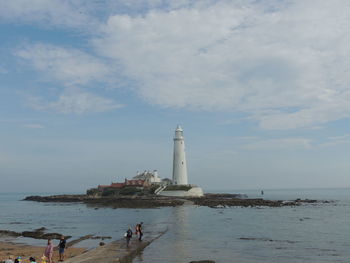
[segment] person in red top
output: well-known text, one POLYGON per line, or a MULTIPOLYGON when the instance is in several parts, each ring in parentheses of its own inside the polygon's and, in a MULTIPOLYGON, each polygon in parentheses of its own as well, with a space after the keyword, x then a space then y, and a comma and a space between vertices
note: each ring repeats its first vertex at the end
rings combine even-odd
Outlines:
POLYGON ((143 222, 140 222, 142 223, 137 224, 135 228, 135 231, 138 236, 138 240, 141 241, 142 241, 143 232, 142 228, 143 222))

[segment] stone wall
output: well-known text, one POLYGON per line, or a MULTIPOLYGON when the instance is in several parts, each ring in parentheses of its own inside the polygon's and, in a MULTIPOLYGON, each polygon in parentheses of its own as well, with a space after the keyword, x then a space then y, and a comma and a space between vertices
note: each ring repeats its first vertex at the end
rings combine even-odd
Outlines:
POLYGON ((159 194, 162 196, 180 197, 200 197, 204 195, 203 192, 202 188, 198 187, 194 187, 187 191, 163 191, 159 194))

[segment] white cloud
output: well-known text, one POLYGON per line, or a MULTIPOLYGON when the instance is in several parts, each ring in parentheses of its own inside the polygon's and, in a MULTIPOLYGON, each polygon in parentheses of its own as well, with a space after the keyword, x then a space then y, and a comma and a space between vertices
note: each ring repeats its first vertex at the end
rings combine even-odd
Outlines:
POLYGON ((324 143, 320 144, 321 147, 331 147, 339 145, 349 144, 350 142, 350 134, 345 134, 345 135, 330 137, 327 139, 329 140, 324 143))
POLYGON ((350 117, 350 107, 348 103, 350 96, 350 62, 345 59, 350 52, 349 44, 350 6, 346 0, 323 0, 287 1, 274 0, 270 1, 173 1, 145 0, 88 2, 67 0, 35 0, 31 1, 16 0, 4 2, 0 12, 2 19, 35 22, 53 25, 73 27, 85 30, 88 26, 90 34, 94 36, 91 42, 97 53, 104 56, 105 60, 82 51, 47 45, 32 45, 16 52, 18 56, 27 60, 38 70, 68 85, 84 85, 95 80, 108 81, 111 76, 120 79, 121 75, 134 80, 135 86, 129 88, 150 103, 160 106, 210 111, 244 112, 264 129, 289 129, 317 127, 321 124, 340 119, 350 117))
POLYGON ((349 93, 350 73, 350 62, 345 59, 350 51, 349 45, 350 7, 345 0, 328 1, 324 0, 316 2, 307 0, 305 1, 270 1, 269 3, 257 1, 223 1, 210 5, 195 5, 190 8, 180 8, 172 11, 156 10, 141 16, 115 15, 110 17, 103 29, 104 35, 93 40, 98 52, 121 63, 127 76, 136 80, 138 84, 136 90, 148 102, 166 107, 178 107, 205 110, 220 110, 246 112, 256 119, 264 129, 290 129, 311 126, 350 116, 350 109, 345 101, 349 93))
POLYGON ((111 72, 110 68, 102 61, 93 56, 76 49, 67 49, 51 45, 37 44, 33 45, 30 45, 15 52, 17 56, 28 61, 36 69, 55 79, 60 81, 67 85, 87 84, 89 82, 99 80, 106 80, 111 72))
POLYGON ((112 71, 111 67, 104 61, 94 56, 76 49, 70 49, 44 44, 36 44, 30 45, 15 52, 18 57, 30 63, 34 68, 45 76, 45 80, 53 83, 57 81, 65 88, 56 101, 47 101, 47 99, 42 97, 30 97, 28 105, 33 109, 45 111, 53 111, 66 114, 79 114, 110 111, 124 106, 111 100, 82 90, 88 86, 95 88, 96 81, 105 85, 113 80, 112 71))
POLYGON ((117 103, 110 99, 104 98, 103 97, 86 92, 75 89, 71 90, 70 89, 63 92, 59 97, 57 101, 49 102, 43 100, 43 99, 35 97, 31 97, 29 101, 29 106, 34 109, 38 110, 47 111, 53 111, 66 114, 79 114, 100 112, 104 112, 109 111, 123 107, 123 105, 117 103))
POLYGON ((248 144, 242 146, 242 149, 249 150, 280 150, 287 149, 285 150, 306 149, 310 149, 311 147, 311 140, 304 138, 283 138, 281 139, 273 139, 263 140, 248 144))

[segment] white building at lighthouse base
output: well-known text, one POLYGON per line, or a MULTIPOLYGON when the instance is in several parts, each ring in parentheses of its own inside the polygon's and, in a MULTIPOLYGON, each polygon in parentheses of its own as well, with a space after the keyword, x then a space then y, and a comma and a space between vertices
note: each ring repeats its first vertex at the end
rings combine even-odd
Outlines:
POLYGON ((200 197, 204 196, 204 194, 202 188, 197 186, 192 186, 188 191, 182 190, 169 190, 171 191, 166 190, 166 189, 159 194, 160 196, 177 197, 200 197))

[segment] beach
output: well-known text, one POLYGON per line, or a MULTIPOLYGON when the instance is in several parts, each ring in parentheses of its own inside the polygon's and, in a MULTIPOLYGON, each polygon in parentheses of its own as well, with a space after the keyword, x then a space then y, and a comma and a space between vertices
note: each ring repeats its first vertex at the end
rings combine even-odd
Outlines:
MULTIPOLYGON (((160 232, 154 235, 147 234, 145 238, 141 241, 138 240, 136 235, 132 238, 129 247, 126 246, 126 240, 122 238, 89 250, 85 248, 68 247, 65 252, 65 263, 74 263, 113 262, 132 262, 132 259, 139 254, 149 245, 161 236, 166 232, 160 232)), ((40 258, 41 258, 46 247, 37 246, 33 246, 22 244, 18 244, 11 242, 6 242, 2 241, 0 244, 0 263, 11 257, 13 259, 20 256, 24 262, 29 262, 29 257, 34 257, 39 262, 41 262, 40 258)), ((58 252, 56 248, 53 257, 53 262, 58 262, 58 252)))
MULTIPOLYGON (((7 242, 1 241, 0 244, 0 262, 3 262, 11 256, 14 258, 20 256, 24 262, 29 262, 29 258, 34 257, 39 263, 45 249, 45 246, 34 246, 23 244, 19 244, 11 242, 7 242)), ((81 248, 71 247, 66 250, 65 254, 65 258, 68 259, 80 255, 86 251, 86 248, 81 248)), ((53 258, 53 262, 58 262, 58 251, 54 251, 53 258)), ((43 245, 45 242, 43 239, 43 245)))

